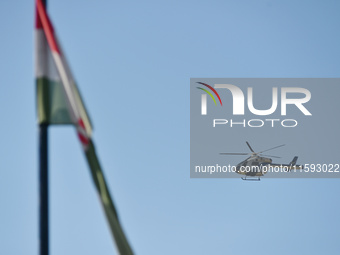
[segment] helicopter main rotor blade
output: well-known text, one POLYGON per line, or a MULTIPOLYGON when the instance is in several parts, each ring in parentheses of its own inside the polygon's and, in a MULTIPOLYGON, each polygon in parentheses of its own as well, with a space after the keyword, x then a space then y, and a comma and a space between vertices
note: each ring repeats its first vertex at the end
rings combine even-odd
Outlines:
POLYGON ((262 151, 257 153, 261 153, 271 150, 284 146, 286 145, 284 144, 278 146, 262 151))
POLYGON ((248 155, 252 153, 250 153, 219 153, 222 155, 248 155))
POLYGON ((265 155, 261 154, 261 156, 271 157, 276 158, 280 158, 282 157, 270 155, 265 155))
POLYGON ((246 143, 251 151, 254 153, 255 153, 255 152, 247 141, 246 142, 246 143))

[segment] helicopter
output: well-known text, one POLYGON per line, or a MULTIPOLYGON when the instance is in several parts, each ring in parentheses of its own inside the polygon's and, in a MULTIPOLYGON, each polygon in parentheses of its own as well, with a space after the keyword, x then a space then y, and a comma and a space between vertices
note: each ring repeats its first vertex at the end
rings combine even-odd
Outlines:
POLYGON ((235 172, 242 175, 245 175, 245 177, 241 177, 242 180, 260 181, 260 177, 267 173, 269 169, 274 169, 272 168, 281 169, 285 171, 291 171, 292 169, 297 170, 303 169, 303 165, 296 165, 297 160, 299 156, 295 156, 292 161, 288 164, 280 164, 272 163, 272 158, 281 158, 277 156, 268 155, 264 155, 261 153, 271 150, 284 146, 284 144, 268 149, 259 152, 255 152, 248 142, 246 140, 246 143, 252 153, 219 153, 222 155, 249 155, 251 156, 236 165, 235 172))

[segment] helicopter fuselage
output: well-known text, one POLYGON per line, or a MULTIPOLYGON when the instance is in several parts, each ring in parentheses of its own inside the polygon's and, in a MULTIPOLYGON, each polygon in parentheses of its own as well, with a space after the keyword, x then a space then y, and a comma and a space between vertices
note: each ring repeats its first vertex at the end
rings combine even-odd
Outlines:
POLYGON ((237 164, 236 168, 236 172, 239 174, 245 175, 248 176, 262 176, 264 175, 262 171, 262 164, 265 164, 272 163, 272 159, 270 158, 263 157, 257 156, 251 156, 246 159, 238 164, 237 164))

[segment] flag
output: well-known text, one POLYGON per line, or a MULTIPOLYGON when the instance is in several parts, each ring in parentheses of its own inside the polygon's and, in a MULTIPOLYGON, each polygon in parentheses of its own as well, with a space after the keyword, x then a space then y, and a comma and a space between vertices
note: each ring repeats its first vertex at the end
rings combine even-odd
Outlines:
MULTIPOLYGON (((61 79, 58 72, 44 32, 41 20, 38 15, 36 15, 35 30, 35 67, 37 98, 38 122, 48 124, 73 124, 68 108, 66 99, 63 91, 61 79)), ((84 105, 69 68, 68 68, 66 60, 64 60, 66 70, 69 77, 72 88, 87 129, 91 132, 92 128, 91 122, 84 105)), ((49 27, 53 30, 53 29, 52 26, 49 27)))
POLYGON ((99 162, 96 154, 94 144, 92 140, 92 126, 88 115, 65 57, 59 44, 51 22, 49 18, 42 0, 36 0, 36 67, 37 91, 38 119, 39 123, 54 124, 72 124, 76 127, 77 135, 85 153, 93 180, 105 213, 119 253, 123 255, 129 255, 133 253, 131 248, 120 224, 118 216, 110 194, 99 162))

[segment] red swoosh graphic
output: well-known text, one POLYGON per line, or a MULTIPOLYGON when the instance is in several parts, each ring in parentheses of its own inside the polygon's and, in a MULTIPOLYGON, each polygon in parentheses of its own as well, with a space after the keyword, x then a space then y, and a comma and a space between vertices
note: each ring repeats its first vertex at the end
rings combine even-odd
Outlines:
POLYGON ((220 103, 222 107, 222 102, 220 97, 216 90, 211 86, 207 84, 200 82, 196 82, 207 87, 213 91, 218 98, 220 102, 220 103))

